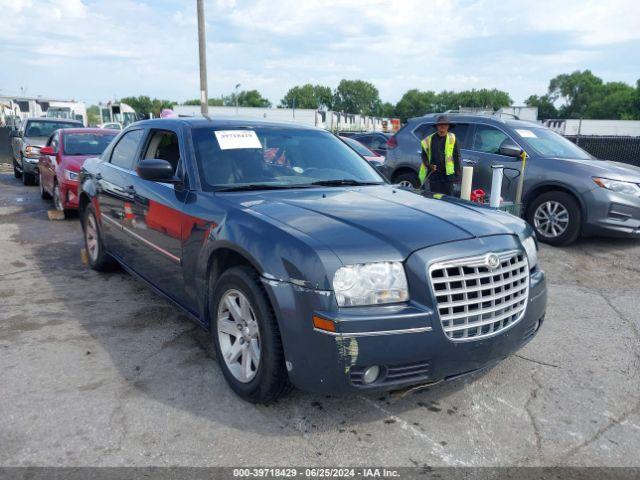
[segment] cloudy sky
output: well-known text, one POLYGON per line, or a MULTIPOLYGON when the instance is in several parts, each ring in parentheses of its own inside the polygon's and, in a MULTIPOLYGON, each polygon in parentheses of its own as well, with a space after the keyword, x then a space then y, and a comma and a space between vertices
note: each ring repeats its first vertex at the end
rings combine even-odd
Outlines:
MULTIPOLYGON (((369 80, 378 87, 382 100, 395 102, 410 88, 439 91, 444 89, 497 88, 507 90, 518 104, 531 93, 545 93, 549 79, 558 74, 587 68, 608 81, 623 81, 633 84, 640 76, 640 8, 636 0, 561 1, 370 0, 206 0, 209 95, 213 97, 231 92, 237 82, 245 89, 258 89, 276 105, 290 86, 311 82, 335 87, 341 78, 369 80)), ((89 103, 140 94, 180 101, 198 97, 199 85, 195 0, 0 0, 0 96, 19 93, 23 87, 28 95, 81 99, 89 103)))

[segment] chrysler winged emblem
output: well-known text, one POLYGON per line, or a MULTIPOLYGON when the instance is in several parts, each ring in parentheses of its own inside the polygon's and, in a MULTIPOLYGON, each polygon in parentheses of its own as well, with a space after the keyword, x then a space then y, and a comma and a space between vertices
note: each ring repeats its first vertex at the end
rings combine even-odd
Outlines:
POLYGON ((495 269, 499 267, 500 265, 500 261, 499 257, 495 254, 488 254, 485 260, 486 265, 491 269, 495 269))

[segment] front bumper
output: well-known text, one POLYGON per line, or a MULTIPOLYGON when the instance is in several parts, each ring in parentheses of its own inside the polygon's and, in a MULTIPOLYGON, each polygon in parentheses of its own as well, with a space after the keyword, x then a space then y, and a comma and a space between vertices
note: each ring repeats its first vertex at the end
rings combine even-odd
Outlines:
POLYGON ((38 166, 39 158, 31 158, 23 157, 22 162, 22 171, 27 174, 34 175, 38 175, 38 166))
POLYGON ((640 237, 640 199, 629 195, 621 194, 599 187, 595 188, 582 194, 586 212, 582 233, 588 236, 592 235, 618 237, 640 237))
MULTIPOLYGON (((437 246, 414 253, 407 261, 405 266, 411 287, 411 302, 407 304, 376 307, 337 309, 332 293, 309 290, 283 282, 264 281, 279 320, 290 379, 301 390, 328 393, 350 392, 371 389, 388 390, 449 379, 484 368, 496 363, 515 352, 535 335, 544 318, 546 307, 546 286, 544 273, 537 268, 530 276, 529 297, 525 313, 521 319, 510 328, 492 337, 466 342, 453 342, 445 334, 438 315, 429 305, 434 305, 430 289, 426 287, 426 266, 433 261, 447 257, 458 258, 477 252, 486 253, 488 248, 484 241, 475 239, 451 245, 437 246), (313 329, 312 320, 314 313, 335 321, 338 330, 333 334, 313 329), (375 365, 380 367, 382 373, 374 383, 365 386, 362 380, 364 369, 375 365)), ((515 247, 516 240, 510 236, 496 242, 497 251, 515 247)))

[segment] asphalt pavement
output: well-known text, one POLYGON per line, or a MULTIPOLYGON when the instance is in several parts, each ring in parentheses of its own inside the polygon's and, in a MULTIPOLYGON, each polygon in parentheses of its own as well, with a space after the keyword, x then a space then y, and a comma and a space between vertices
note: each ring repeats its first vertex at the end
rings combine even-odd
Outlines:
POLYGON ((536 338, 519 352, 486 373, 402 396, 385 394, 344 396, 314 395, 296 391, 269 407, 244 403, 229 390, 211 353, 208 337, 177 309, 122 271, 99 275, 81 263, 82 235, 77 218, 51 222, 46 214, 52 205, 40 199, 37 187, 23 187, 6 166, 0 169, 0 466, 30 465, 45 466, 249 466, 327 465, 354 466, 514 466, 640 466, 640 242, 631 240, 585 239, 563 249, 542 246, 539 260, 548 274, 549 300, 547 319, 536 338))

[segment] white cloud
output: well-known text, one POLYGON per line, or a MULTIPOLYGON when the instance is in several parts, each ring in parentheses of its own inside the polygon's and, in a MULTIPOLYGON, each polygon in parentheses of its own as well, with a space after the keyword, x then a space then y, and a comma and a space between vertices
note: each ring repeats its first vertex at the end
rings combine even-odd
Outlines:
MULTIPOLYGON (((434 90, 493 87, 507 89, 518 102, 531 93, 542 93, 553 75, 581 68, 599 69, 621 81, 635 82, 635 72, 610 53, 612 48, 634 42, 630 48, 638 53, 640 12, 633 0, 556 2, 552 0, 500 2, 493 0, 464 1, 444 0, 370 0, 218 0, 206 2, 210 96, 230 92, 238 81, 247 89, 258 88, 276 104, 290 86, 310 82, 336 86, 341 78, 361 78, 376 83, 384 100, 396 101, 409 87, 434 90)), ((4 92, 27 85, 30 92, 56 96, 83 96, 91 101, 132 94, 146 94, 179 100, 198 97, 198 70, 195 2, 162 3, 149 0, 0 0, 4 23, 0 31, 0 57, 13 68, 0 70, 0 85, 4 92)))

